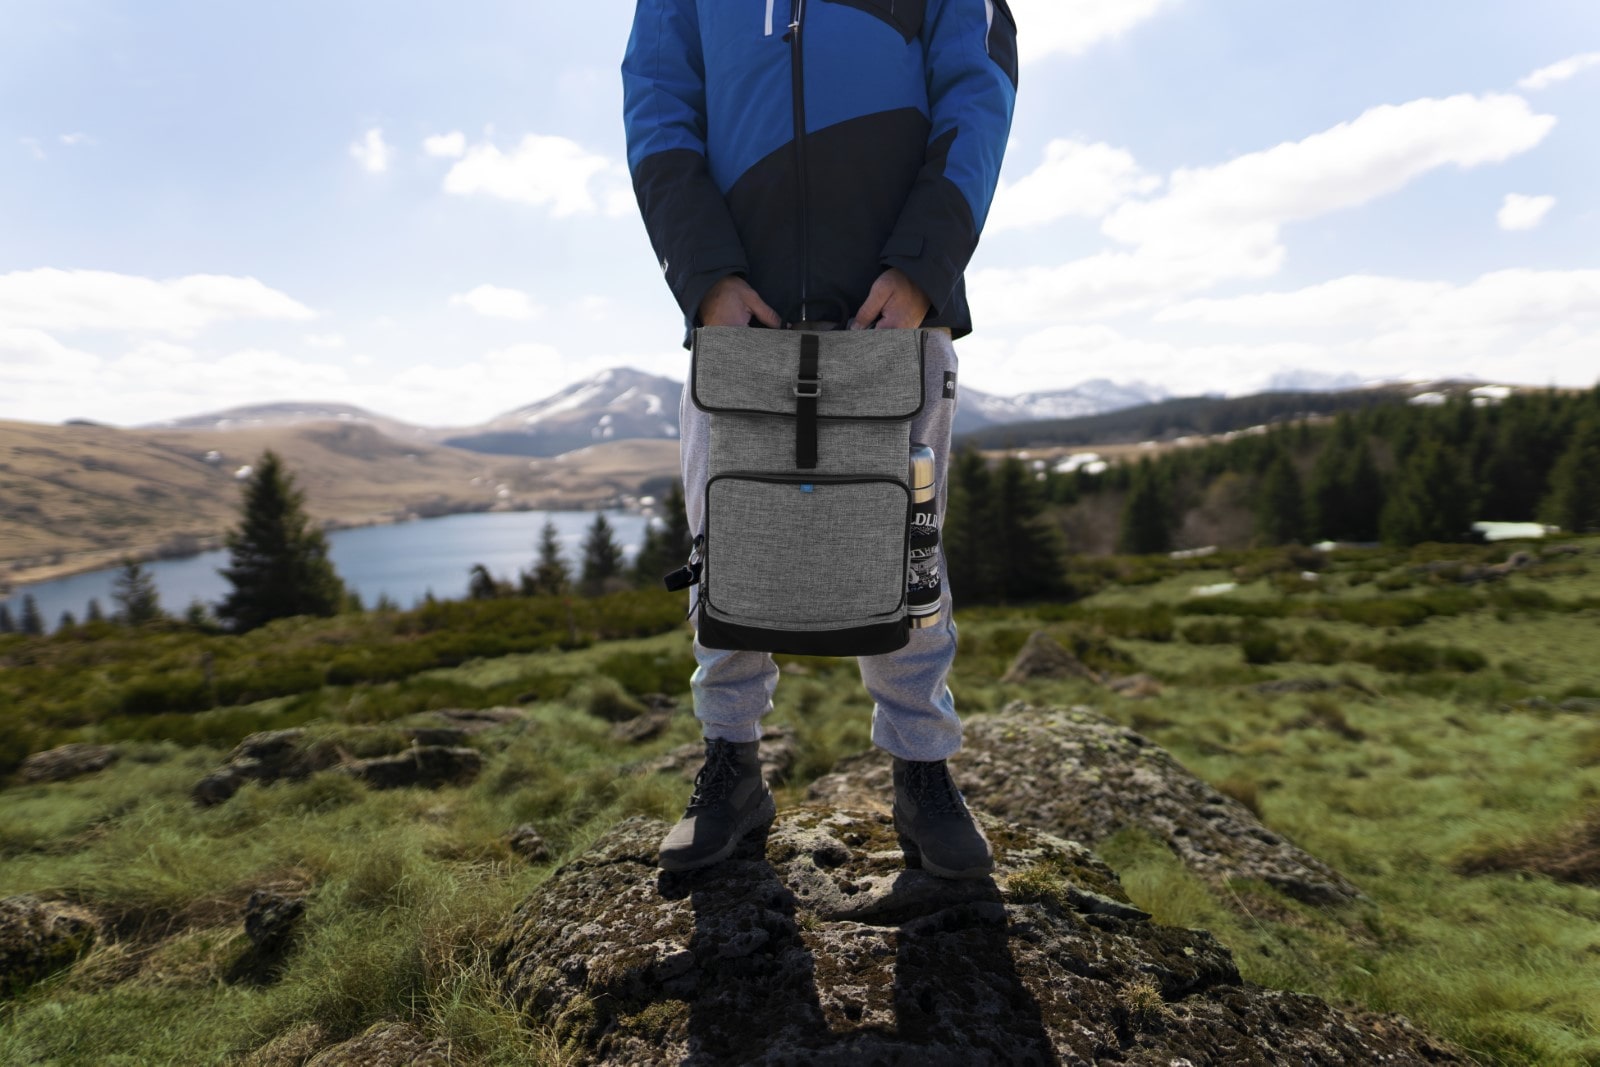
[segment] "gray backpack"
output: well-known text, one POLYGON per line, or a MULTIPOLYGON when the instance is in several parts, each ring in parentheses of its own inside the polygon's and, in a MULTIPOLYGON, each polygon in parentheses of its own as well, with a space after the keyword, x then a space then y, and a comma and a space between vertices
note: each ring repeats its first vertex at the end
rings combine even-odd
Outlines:
POLYGON ((708 326, 695 331, 689 385, 691 402, 709 415, 710 437, 696 608, 698 639, 705 647, 815 655, 874 655, 902 648, 909 638, 908 567, 913 496, 908 480, 911 422, 924 406, 924 330, 801 331, 708 326))

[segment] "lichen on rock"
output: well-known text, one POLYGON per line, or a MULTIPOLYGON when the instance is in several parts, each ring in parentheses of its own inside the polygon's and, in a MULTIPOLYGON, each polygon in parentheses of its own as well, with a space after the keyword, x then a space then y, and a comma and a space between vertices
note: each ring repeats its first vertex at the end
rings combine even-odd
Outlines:
POLYGON ((100 922, 88 910, 64 901, 41 900, 27 895, 0 899, 0 999, 16 995, 32 984, 77 961, 92 947, 100 931, 100 922))
POLYGON ((1264 990, 1242 982, 1229 951, 1205 932, 1161 926, 1129 903, 1114 872, 1084 847, 1040 830, 984 818, 998 860, 994 879, 954 883, 906 867, 885 814, 811 805, 784 811, 767 835, 751 835, 730 860, 700 871, 668 875, 655 869, 655 851, 666 824, 641 817, 624 821, 552 877, 510 917, 490 959, 495 979, 507 1000, 577 1051, 580 1062, 600 1064, 959 1064, 1371 1063, 1465 1062, 1455 1052, 1389 1017, 1381 1026, 1345 1014, 1312 997, 1264 990))
MULTIPOLYGON (((1017 704, 996 715, 975 717, 966 721, 963 748, 950 762, 957 783, 973 807, 1095 846, 1123 828, 1140 827, 1161 840, 1195 873, 1216 885, 1232 879, 1261 880, 1303 903, 1341 905, 1361 898, 1361 891, 1341 874, 1264 825, 1247 807, 1204 782, 1148 738, 1087 708, 1041 709, 1017 704)), ((809 800, 869 805, 892 794, 891 765, 885 753, 875 750, 840 762, 833 773, 812 783, 809 800)))

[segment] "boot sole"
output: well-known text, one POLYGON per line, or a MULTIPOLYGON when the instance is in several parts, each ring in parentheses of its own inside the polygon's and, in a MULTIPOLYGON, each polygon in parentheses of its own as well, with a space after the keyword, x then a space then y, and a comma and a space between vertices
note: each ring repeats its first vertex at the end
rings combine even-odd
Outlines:
POLYGON ((908 868, 920 869, 937 877, 948 880, 982 880, 992 875, 993 869, 992 861, 983 865, 959 870, 943 867, 928 860, 922 853, 918 845, 909 838, 902 835, 898 839, 905 863, 908 868))
POLYGON ((752 831, 775 820, 776 811, 775 801, 769 790, 759 805, 743 820, 739 823, 727 842, 721 849, 707 856, 691 860, 673 860, 663 856, 658 856, 658 865, 661 870, 675 873, 693 870, 718 863, 730 857, 742 840, 752 831))

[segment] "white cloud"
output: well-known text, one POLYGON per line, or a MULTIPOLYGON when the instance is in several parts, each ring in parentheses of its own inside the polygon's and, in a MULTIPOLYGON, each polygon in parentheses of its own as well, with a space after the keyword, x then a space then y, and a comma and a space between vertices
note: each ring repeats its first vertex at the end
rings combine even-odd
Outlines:
POLYGON ((116 423, 144 423, 274 398, 314 399, 349 391, 347 374, 337 366, 291 358, 269 349, 246 349, 214 356, 162 341, 148 341, 116 356, 103 356, 68 348, 39 331, 0 329, 0 416, 45 422, 83 416, 116 423))
POLYGON ((1523 98, 1505 95, 1460 95, 1444 99, 1429 98, 1372 108, 1356 119, 1296 142, 1288 142, 1208 168, 1182 169, 1172 174, 1167 194, 1157 200, 1124 204, 1105 221, 1105 233, 1128 243, 1203 243, 1250 226, 1279 226, 1367 203, 1397 190, 1429 171, 1449 165, 1465 168, 1503 161, 1537 146, 1557 123, 1553 116, 1535 114, 1523 98))
POLYGON ((22 137, 18 139, 20 144, 27 149, 34 159, 39 160, 45 160, 47 156, 42 147, 38 139, 33 137, 22 137))
POLYGON ((1538 91, 1560 82, 1568 80, 1584 70, 1600 64, 1600 52, 1590 52, 1572 56, 1534 72, 1518 82, 1518 87, 1530 91, 1538 91))
POLYGON ((60 135, 59 138, 60 143, 69 147, 75 147, 81 145, 91 145, 95 143, 87 134, 80 132, 75 132, 60 135))
POLYGON ((489 142, 472 145, 444 178, 444 191, 459 196, 485 195, 514 202, 547 208, 558 218, 600 212, 615 216, 631 208, 631 197, 623 195, 628 187, 627 168, 564 137, 528 134, 508 155, 489 142))
POLYGON ((1460 96, 1372 108, 1356 119, 1298 141, 1241 156, 1214 167, 1181 169, 1173 173, 1162 197, 1125 200, 1104 219, 1101 232, 1133 250, 1109 251, 1058 266, 975 271, 969 280, 982 303, 1003 321, 1036 321, 1068 316, 1116 315, 1195 292, 1229 280, 1266 277, 1278 272, 1287 254, 1281 240, 1283 226, 1367 203, 1396 191, 1427 172, 1450 165, 1466 168, 1505 160, 1538 145, 1555 125, 1555 117, 1535 114, 1520 96, 1460 96))
POLYGON ((381 173, 387 170, 393 153, 392 149, 384 140, 381 128, 375 127, 367 131, 362 140, 351 145, 349 151, 351 157, 357 160, 369 173, 381 173))
POLYGON ((309 348, 325 350, 336 350, 343 349, 346 345, 346 338, 340 333, 328 333, 326 334, 307 334, 302 336, 301 342, 309 348))
POLYGON ((1466 284, 1356 274, 1294 291, 1262 293, 1224 299, 1194 300, 1165 309, 1155 316, 1157 322, 1195 322, 1209 325, 1304 332, 1356 331, 1368 334, 1406 330, 1439 333, 1458 329, 1473 333, 1486 333, 1589 318, 1600 321, 1600 270, 1543 271, 1511 269, 1488 273, 1466 284))
POLYGON ((429 156, 439 158, 459 158, 465 153, 465 135, 458 130, 447 134, 435 135, 425 138, 423 145, 425 153, 429 156))
POLYGON ((1096 44, 1119 36, 1176 4, 1178 0, 1011 0, 1020 27, 1019 38, 1020 59, 1025 64, 1059 54, 1071 56, 1081 54, 1096 44))
POLYGON ((1557 201, 1554 196, 1532 196, 1510 193, 1505 198, 1497 214, 1497 222, 1501 229, 1512 231, 1530 230, 1538 227, 1557 201))
POLYGON ((1001 182, 985 227, 988 231, 1031 227, 1066 217, 1098 219, 1131 196, 1151 194, 1160 187, 1161 179, 1145 173, 1128 151, 1103 143, 1089 144, 1069 139, 1053 139, 1045 149, 1045 159, 1038 167, 1014 183, 1001 182))
POLYGON ((42 268, 0 275, 0 326, 71 332, 78 330, 112 330, 190 336, 217 322, 244 319, 310 320, 316 316, 309 308, 252 277, 192 275, 166 280, 101 271, 42 268))
POLYGON ((483 316, 518 320, 528 320, 543 314, 543 309, 535 305, 527 294, 518 290, 483 284, 466 293, 452 295, 449 301, 452 306, 465 307, 483 316))

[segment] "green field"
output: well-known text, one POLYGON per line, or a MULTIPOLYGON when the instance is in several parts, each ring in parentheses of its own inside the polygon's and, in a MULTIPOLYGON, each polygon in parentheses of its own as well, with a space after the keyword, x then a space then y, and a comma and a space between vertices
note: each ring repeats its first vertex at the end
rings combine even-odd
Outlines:
MULTIPOLYGON (((626 594, 596 601, 494 601, 278 624, 241 638, 168 627, 134 634, 110 626, 47 638, 0 637, 0 768, 62 741, 117 741, 125 755, 106 771, 65 783, 8 786, 0 796, 0 898, 26 893, 87 904, 108 930, 79 962, 0 1001, 0 1063, 123 1064, 224 1062, 284 1034, 313 1048, 384 1019, 408 1019, 469 1063, 561 1063, 567 1056, 548 1028, 508 1013, 495 998, 484 959, 501 919, 559 865, 628 813, 676 818, 688 790, 680 779, 628 769, 699 736, 685 709, 659 738, 633 745, 613 739, 613 721, 638 713, 644 693, 685 694, 691 661, 679 603, 664 594, 626 594), (384 750, 399 735, 372 727, 423 709, 517 705, 527 718, 472 738, 487 762, 466 788, 374 792, 334 773, 245 788, 217 807, 196 807, 189 791, 249 731, 297 725, 356 756, 384 750), (295 949, 270 967, 255 956, 240 924, 245 900, 264 885, 310 890, 295 949), (506 832, 527 822, 546 838, 551 859, 532 865, 507 847, 506 832)), ((1498 581, 1463 582, 1472 567, 1504 561, 1508 547, 1233 554, 1177 563, 1160 557, 1081 562, 1074 586, 1099 591, 1073 604, 983 608, 959 613, 961 652, 951 684, 966 715, 997 712, 1010 701, 1089 706, 1144 733, 1366 891, 1368 901, 1339 909, 1304 906, 1260 884, 1207 887, 1149 834, 1126 830, 1100 848, 1136 902, 1163 922, 1208 928, 1233 950, 1247 979, 1322 996, 1357 1010, 1397 1011, 1493 1064, 1600 1064, 1600 540, 1586 539, 1498 581), (997 681, 1030 632, 1044 628, 1100 670, 1151 675, 1161 692, 1131 700, 1081 680, 1004 685, 997 681), (1263 692, 1260 682, 1322 679, 1322 690, 1263 692), (1227 581, 1235 591, 1197 598, 1191 590, 1227 581)), ((773 718, 798 729, 801 755, 779 801, 798 802, 809 782, 867 744, 870 707, 849 661, 789 661, 773 718)))

